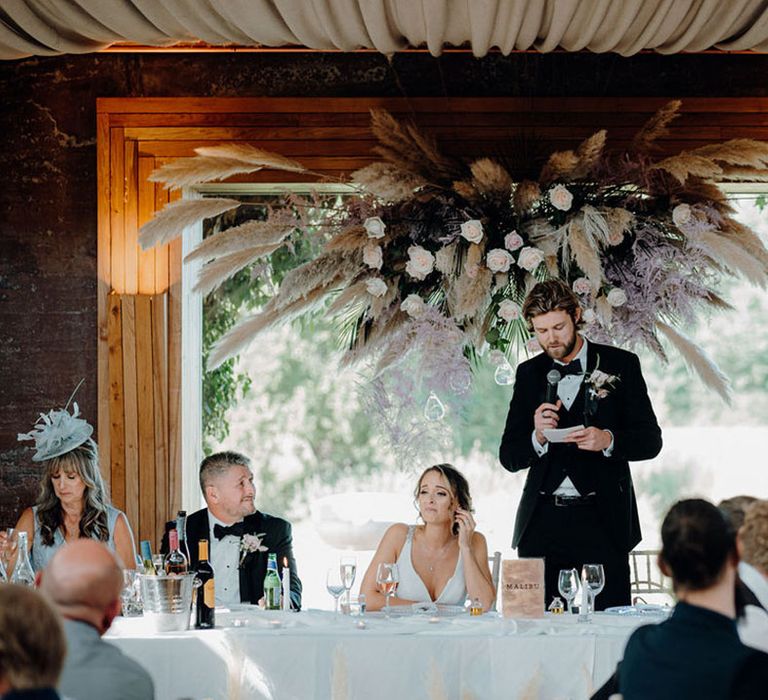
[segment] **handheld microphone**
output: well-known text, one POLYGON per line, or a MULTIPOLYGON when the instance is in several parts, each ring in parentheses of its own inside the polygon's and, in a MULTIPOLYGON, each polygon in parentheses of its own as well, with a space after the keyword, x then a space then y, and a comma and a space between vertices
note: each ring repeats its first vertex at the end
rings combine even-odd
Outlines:
POLYGON ((556 369, 552 368, 546 375, 547 383, 545 398, 545 403, 556 403, 557 399, 557 386, 562 377, 561 373, 556 369))

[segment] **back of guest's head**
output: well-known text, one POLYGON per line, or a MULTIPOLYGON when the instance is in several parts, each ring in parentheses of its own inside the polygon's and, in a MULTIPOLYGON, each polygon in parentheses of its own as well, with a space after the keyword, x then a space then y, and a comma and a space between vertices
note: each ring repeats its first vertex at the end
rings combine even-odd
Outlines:
POLYGON ((675 589, 702 590, 712 587, 721 579, 727 562, 736 563, 734 530, 722 512, 710 502, 700 499, 687 499, 674 504, 665 517, 661 527, 662 546, 660 562, 665 573, 672 577, 675 589))
POLYGON ((722 500, 718 505, 730 522, 734 530, 738 530, 743 525, 746 510, 758 499, 754 497, 745 495, 741 495, 722 500))
POLYGON ((456 500, 460 508, 468 511, 472 511, 472 499, 470 494, 469 485, 463 474, 450 464, 444 463, 431 466, 424 470, 418 479, 414 493, 414 498, 418 499, 419 493, 424 477, 432 471, 439 472, 445 479, 453 496, 456 500))
POLYGON ((757 500, 747 509, 744 519, 743 524, 738 533, 741 555, 745 562, 759 569, 768 577, 768 500, 757 500))
POLYGON ((47 600, 38 592, 33 589, 13 584, 0 584, 0 686, 6 685, 15 690, 29 690, 56 687, 63 665, 66 652, 66 642, 60 618, 47 600))
POLYGON ((120 594, 123 584, 122 565, 116 555, 102 543, 88 539, 78 539, 64 546, 56 552, 40 576, 40 587, 64 617, 96 623, 98 627, 106 619, 106 629, 120 609, 120 594))
POLYGON ((240 453, 233 451, 224 451, 213 454, 205 458, 200 465, 199 477, 201 490, 205 494, 206 488, 211 482, 234 466, 244 466, 251 469, 251 460, 246 456, 240 453))

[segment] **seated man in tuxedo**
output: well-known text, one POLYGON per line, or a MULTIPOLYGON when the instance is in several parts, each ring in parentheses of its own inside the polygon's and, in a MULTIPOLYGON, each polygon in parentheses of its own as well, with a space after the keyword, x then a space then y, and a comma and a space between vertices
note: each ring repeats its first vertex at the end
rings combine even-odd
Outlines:
POLYGON ((544 352, 518 365, 513 394, 500 449, 500 462, 509 471, 529 470, 517 513, 512 546, 517 547, 520 557, 544 557, 546 602, 558 595, 558 570, 582 567, 586 562, 604 565, 605 587, 596 600, 596 609, 631 603, 628 553, 641 539, 637 507, 628 461, 652 459, 661 451, 661 432, 650 402, 637 355, 617 348, 588 341, 578 332, 582 312, 578 299, 566 282, 555 279, 535 284, 523 305, 522 313, 544 352), (549 428, 576 428, 563 442, 550 442, 543 432, 549 428))
POLYGON ((202 461, 199 474, 201 488, 208 507, 192 514, 187 518, 186 533, 191 559, 190 568, 194 569, 198 562, 198 542, 202 539, 210 540, 209 558, 215 573, 215 596, 217 605, 227 606, 244 602, 257 604, 263 596, 263 587, 269 553, 276 553, 280 575, 286 559, 290 570, 291 605, 296 610, 300 609, 302 587, 292 549, 292 528, 288 521, 257 510, 254 503, 255 492, 249 458, 236 452, 226 451, 209 456, 202 461), (254 550, 255 540, 247 535, 260 537, 260 546, 254 550))

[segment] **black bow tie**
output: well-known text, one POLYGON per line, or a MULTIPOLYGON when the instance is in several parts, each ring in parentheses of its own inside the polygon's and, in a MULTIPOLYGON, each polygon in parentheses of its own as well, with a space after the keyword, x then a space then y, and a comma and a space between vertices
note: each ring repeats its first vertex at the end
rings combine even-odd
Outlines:
POLYGON ((562 378, 568 375, 579 375, 583 374, 580 359, 575 359, 567 364, 554 363, 552 367, 560 373, 562 378))
POLYGON ((219 524, 214 524, 213 532, 215 537, 220 540, 228 535, 232 535, 236 537, 242 537, 244 530, 244 523, 241 521, 230 526, 223 526, 219 524))

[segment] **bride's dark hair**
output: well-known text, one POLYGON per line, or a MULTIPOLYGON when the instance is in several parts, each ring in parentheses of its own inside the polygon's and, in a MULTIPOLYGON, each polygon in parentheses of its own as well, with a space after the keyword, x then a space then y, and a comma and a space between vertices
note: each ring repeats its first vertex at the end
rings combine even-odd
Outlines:
MULTIPOLYGON (((472 502, 468 482, 461 472, 450 464, 446 463, 433 465, 424 470, 418 479, 414 493, 414 499, 417 501, 422 482, 426 474, 432 471, 436 471, 442 474, 448 483, 450 489, 460 508, 473 513, 472 502)), ((454 523, 454 534, 458 533, 458 526, 454 523)))
POLYGON ((41 541, 48 546, 53 545, 55 532, 63 523, 63 514, 60 499, 56 496, 52 483, 52 476, 63 471, 67 474, 75 473, 80 477, 85 485, 83 511, 79 525, 80 537, 107 541, 109 537, 107 511, 108 498, 98 464, 98 449, 95 442, 89 438, 83 444, 64 454, 45 461, 45 470, 41 481, 40 492, 37 502, 37 517, 40 527, 41 541))

